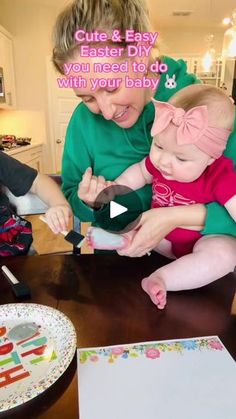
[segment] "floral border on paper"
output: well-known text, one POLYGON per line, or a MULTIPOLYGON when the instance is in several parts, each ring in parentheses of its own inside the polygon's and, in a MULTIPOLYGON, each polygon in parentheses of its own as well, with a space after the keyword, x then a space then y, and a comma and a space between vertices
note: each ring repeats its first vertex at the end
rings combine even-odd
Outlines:
POLYGON ((126 360, 129 359, 136 359, 141 357, 145 357, 151 360, 157 359, 161 357, 164 352, 176 352, 182 355, 187 351, 218 350, 222 350, 225 348, 217 338, 213 337, 214 338, 190 339, 188 340, 159 342, 155 343, 152 342, 143 344, 125 345, 111 347, 86 350, 81 350, 79 355, 80 363, 83 364, 89 361, 95 363, 103 358, 107 359, 108 363, 113 364, 118 359, 126 360))

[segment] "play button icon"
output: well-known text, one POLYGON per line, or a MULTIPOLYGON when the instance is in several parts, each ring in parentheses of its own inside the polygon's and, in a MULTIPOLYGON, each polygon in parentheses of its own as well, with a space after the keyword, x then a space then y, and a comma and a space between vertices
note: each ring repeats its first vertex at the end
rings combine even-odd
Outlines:
POLYGON ((95 224, 107 231, 123 233, 135 228, 139 221, 142 213, 144 210, 139 194, 126 186, 118 185, 114 185, 105 189, 98 195, 94 205, 95 209, 94 212, 95 224))
POLYGON ((128 211, 128 209, 122 205, 119 204, 114 201, 111 201, 110 204, 110 217, 111 219, 120 215, 128 211))

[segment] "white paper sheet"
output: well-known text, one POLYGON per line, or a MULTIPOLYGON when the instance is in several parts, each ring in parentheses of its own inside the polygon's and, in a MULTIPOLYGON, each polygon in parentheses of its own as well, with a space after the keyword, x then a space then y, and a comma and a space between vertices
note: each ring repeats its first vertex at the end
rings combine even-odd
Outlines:
POLYGON ((221 419, 236 419, 236 364, 217 336, 166 341, 140 343, 131 345, 125 345, 78 350, 79 390, 79 401, 80 419, 221 419))

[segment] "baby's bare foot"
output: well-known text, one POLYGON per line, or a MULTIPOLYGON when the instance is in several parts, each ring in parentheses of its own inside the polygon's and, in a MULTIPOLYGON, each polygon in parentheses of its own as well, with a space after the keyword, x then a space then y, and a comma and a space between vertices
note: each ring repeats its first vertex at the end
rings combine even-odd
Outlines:
POLYGON ((148 277, 144 278, 141 283, 142 287, 147 294, 149 295, 152 301, 157 307, 157 308, 162 309, 165 307, 166 303, 166 297, 167 293, 166 291, 166 287, 163 280, 159 277, 152 274, 148 277))

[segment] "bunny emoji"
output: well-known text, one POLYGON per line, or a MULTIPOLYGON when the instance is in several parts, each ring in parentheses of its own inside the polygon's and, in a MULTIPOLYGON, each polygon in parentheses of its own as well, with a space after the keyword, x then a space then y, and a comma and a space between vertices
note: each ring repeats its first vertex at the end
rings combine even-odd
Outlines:
POLYGON ((170 78, 168 74, 166 74, 166 78, 165 87, 169 89, 172 89, 177 87, 177 82, 176 84, 175 77, 176 77, 175 74, 171 77, 170 78))

